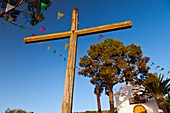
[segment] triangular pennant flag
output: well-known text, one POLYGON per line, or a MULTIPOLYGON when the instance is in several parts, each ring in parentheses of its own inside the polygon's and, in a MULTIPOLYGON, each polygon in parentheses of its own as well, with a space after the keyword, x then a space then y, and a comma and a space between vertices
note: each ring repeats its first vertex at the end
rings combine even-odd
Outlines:
POLYGON ((30 22, 31 20, 31 18, 27 16, 26 15, 24 24, 26 24, 30 22))
POLYGON ((113 43, 113 40, 110 40, 108 44, 110 47, 113 43))
POLYGON ((69 43, 66 43, 65 46, 64 50, 65 49, 69 47, 69 43))
POLYGON ((152 62, 150 66, 154 65, 154 62, 152 62))
POLYGON ((34 36, 36 35, 32 33, 32 35, 30 36, 34 36))
POLYGON ((7 3, 5 11, 6 12, 14 8, 14 6, 13 6, 8 3, 7 3))
POLYGON ((47 50, 50 50, 51 47, 49 46, 48 45, 47 50))
POLYGON ((56 52, 56 50, 54 50, 53 53, 54 55, 56 52))
POLYGON ((104 36, 100 34, 98 38, 99 41, 100 39, 104 36))
POLYGON ((41 43, 43 42, 39 42, 39 45, 43 44, 41 43))
POLYGON ((85 60, 89 57, 86 55, 82 56, 84 57, 84 61, 85 60))
POLYGON ((14 18, 10 16, 9 17, 7 21, 8 21, 8 22, 13 20, 14 18))
POLYGON ((164 68, 163 69, 162 67, 160 71, 164 70, 164 68))
POLYGON ((169 74, 170 72, 169 70, 167 74, 169 74))
POLYGON ((79 52, 79 50, 77 50, 77 55, 79 52))
POLYGON ((64 58, 64 61, 66 61, 66 58, 64 58))
POLYGON ((40 33, 41 33, 47 29, 43 26, 41 26, 40 29, 40 33))
POLYGON ((160 66, 156 66, 155 70, 156 69, 161 67, 160 66))
POLYGON ((60 12, 58 12, 58 21, 62 16, 63 18, 64 14, 60 12))
POLYGON ((21 30, 25 28, 22 24, 20 27, 20 31, 21 30))
POLYGON ((41 2, 41 11, 43 11, 47 6, 45 3, 41 2))

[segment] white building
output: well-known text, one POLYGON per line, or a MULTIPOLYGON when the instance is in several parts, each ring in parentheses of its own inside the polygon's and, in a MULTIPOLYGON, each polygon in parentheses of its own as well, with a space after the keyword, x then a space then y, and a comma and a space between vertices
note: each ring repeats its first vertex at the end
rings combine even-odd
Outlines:
MULTIPOLYGON (((140 87, 140 90, 145 90, 141 87, 137 86, 136 87, 129 84, 128 85, 122 86, 119 90, 115 95, 116 99, 116 103, 117 111, 119 113, 164 113, 162 112, 158 112, 158 106, 155 100, 153 99, 148 100, 146 95, 145 98, 144 96, 140 98, 141 99, 137 102, 135 102, 133 96, 134 98, 134 95, 135 89, 139 89, 140 87)), ((143 92, 141 92, 136 93, 139 94, 143 92)))

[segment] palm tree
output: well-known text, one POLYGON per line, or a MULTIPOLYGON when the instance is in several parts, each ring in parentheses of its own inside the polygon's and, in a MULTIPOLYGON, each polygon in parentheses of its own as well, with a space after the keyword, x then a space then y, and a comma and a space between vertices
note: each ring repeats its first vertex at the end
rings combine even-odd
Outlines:
POLYGON ((164 74, 159 74, 159 75, 156 73, 152 74, 154 73, 149 73, 147 78, 145 82, 144 83, 145 87, 146 85, 146 90, 149 90, 147 91, 151 93, 151 94, 156 100, 160 109, 161 109, 165 112, 163 113, 168 113, 167 108, 166 110, 166 105, 164 99, 164 95, 165 97, 166 93, 167 95, 170 88, 170 83, 169 85, 170 79, 170 78, 168 78, 164 79, 164 74))
POLYGON ((170 101, 168 96, 165 96, 164 99, 168 113, 170 113, 170 101))

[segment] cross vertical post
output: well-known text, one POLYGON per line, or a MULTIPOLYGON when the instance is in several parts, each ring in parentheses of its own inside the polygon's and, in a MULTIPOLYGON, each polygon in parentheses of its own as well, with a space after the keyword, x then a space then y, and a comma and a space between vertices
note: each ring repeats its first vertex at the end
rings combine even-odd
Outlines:
POLYGON ((65 113, 71 113, 72 111, 73 95, 74 85, 75 69, 76 56, 77 46, 77 34, 74 32, 77 30, 78 22, 78 9, 76 8, 74 8, 72 14, 72 21, 71 32, 69 49, 68 56, 68 60, 67 64, 66 73, 64 89, 64 94, 62 104, 62 111, 60 112, 65 113))

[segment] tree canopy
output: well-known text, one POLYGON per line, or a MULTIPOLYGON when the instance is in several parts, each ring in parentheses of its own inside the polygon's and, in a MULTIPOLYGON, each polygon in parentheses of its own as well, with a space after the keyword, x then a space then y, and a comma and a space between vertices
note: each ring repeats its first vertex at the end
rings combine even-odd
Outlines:
POLYGON ((19 26, 21 26, 16 23, 19 19, 20 18, 18 17, 25 18, 27 22, 28 22, 33 26, 37 24, 45 19, 45 17, 43 13, 44 10, 48 10, 47 9, 51 4, 51 0, 0 0, 0 19, 3 20, 10 22, 12 24, 19 26))
MULTIPOLYGON (((7 113, 29 113, 25 111, 26 110, 18 109, 9 109, 9 108, 4 112, 7 113)), ((32 113, 34 112, 29 112, 32 113)))
POLYGON ((149 69, 151 69, 145 64, 147 64, 150 58, 148 57, 143 57, 143 53, 142 52, 141 47, 134 44, 129 44, 131 45, 125 46, 120 40, 111 38, 107 38, 109 39, 106 39, 102 42, 95 44, 90 45, 90 49, 87 52, 88 55, 84 55, 84 56, 80 58, 80 60, 79 64, 82 69, 77 73, 83 76, 91 78, 91 83, 98 86, 105 88, 105 92, 109 95, 110 103, 111 107, 110 108, 111 113, 113 113, 114 106, 113 99, 113 92, 112 90, 114 85, 124 82, 128 83, 129 82, 133 84, 136 82, 141 83, 145 80, 149 69))

